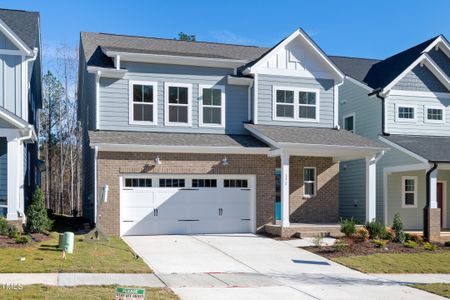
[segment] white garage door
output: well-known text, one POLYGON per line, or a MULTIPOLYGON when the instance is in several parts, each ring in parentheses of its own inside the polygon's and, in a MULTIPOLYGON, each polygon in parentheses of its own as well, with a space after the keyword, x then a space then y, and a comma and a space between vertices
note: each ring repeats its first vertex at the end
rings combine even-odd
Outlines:
POLYGON ((254 217, 255 181, 254 176, 215 175, 211 176, 177 175, 162 175, 158 176, 139 177, 135 176, 122 178, 121 201, 121 210, 120 214, 122 235, 188 234, 203 233, 231 233, 254 232, 254 217))

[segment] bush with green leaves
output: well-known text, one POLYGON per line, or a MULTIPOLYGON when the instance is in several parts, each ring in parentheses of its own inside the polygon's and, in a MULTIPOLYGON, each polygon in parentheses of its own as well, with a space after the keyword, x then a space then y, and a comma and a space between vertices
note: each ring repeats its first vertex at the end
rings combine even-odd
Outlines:
POLYGON ((28 232, 33 233, 42 233, 50 230, 53 222, 49 219, 45 205, 44 197, 43 193, 40 188, 37 188, 33 196, 32 202, 28 208, 27 213, 27 224, 26 228, 28 232))
POLYGON ((365 226, 369 233, 369 237, 372 239, 381 239, 385 238, 386 234, 386 229, 383 223, 380 221, 376 219, 370 222, 367 222, 365 226))
POLYGON ((339 252, 343 252, 349 249, 350 248, 349 244, 344 241, 340 240, 337 240, 333 246, 334 251, 339 252))
POLYGON ((404 247, 409 248, 413 248, 411 249, 417 248, 417 244, 416 242, 411 240, 408 240, 404 242, 403 245, 404 247))
POLYGON ((0 235, 8 235, 8 224, 5 218, 1 217, 0 218, 0 235))
POLYGON ((446 241, 444 244, 445 247, 450 247, 450 241, 446 241))
POLYGON ((356 220, 355 222, 354 218, 346 219, 342 219, 341 217, 341 223, 340 221, 341 227, 340 231, 346 235, 344 236, 351 237, 356 231, 356 220))
POLYGON ((436 244, 428 243, 430 242, 425 242, 423 245, 425 250, 432 251, 434 251, 438 249, 438 246, 436 244))
POLYGON ((390 241, 395 241, 396 237, 396 232, 390 227, 386 227, 385 230, 385 234, 384 238, 390 241))
POLYGON ((374 239, 373 242, 377 247, 382 248, 386 247, 387 243, 388 245, 388 240, 378 239, 374 239))
POLYGON ((396 213, 393 218, 393 223, 392 228, 395 232, 396 236, 395 241, 401 243, 403 243, 407 240, 406 235, 403 229, 403 223, 402 221, 399 213, 396 213))
POLYGON ((16 243, 19 244, 28 244, 31 240, 29 236, 23 235, 18 237, 15 240, 16 243))
POLYGON ((417 234, 405 233, 406 240, 410 240, 415 242, 419 244, 419 243, 423 243, 423 237, 421 235, 417 234))
POLYGON ((316 247, 320 247, 322 245, 323 241, 323 236, 319 234, 320 235, 318 235, 314 237, 313 237, 312 241, 313 243, 316 247))
POLYGON ((20 236, 20 233, 17 227, 13 225, 9 224, 11 225, 8 225, 8 237, 14 239, 15 239, 20 236))

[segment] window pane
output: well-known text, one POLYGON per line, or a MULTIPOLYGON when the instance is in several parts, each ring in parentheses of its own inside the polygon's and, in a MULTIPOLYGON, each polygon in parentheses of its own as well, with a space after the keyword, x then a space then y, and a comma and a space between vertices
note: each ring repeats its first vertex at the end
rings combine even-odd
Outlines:
POLYGON ((138 104, 134 104, 133 107, 133 120, 136 121, 147 121, 152 122, 153 120, 153 105, 138 104))
POLYGON ((179 103, 182 104, 188 104, 188 88, 184 87, 179 87, 178 90, 178 95, 179 103))
POLYGON ((219 89, 213 89, 212 92, 213 90, 212 94, 213 92, 213 98, 212 105, 219 106, 221 106, 221 99, 222 91, 219 89))
POLYGON ((130 179, 126 179, 125 182, 125 186, 128 187, 132 187, 132 180, 130 179))
POLYGON ((315 195, 314 194, 314 189, 315 191, 314 184, 315 183, 305 183, 304 186, 304 195, 311 196, 315 195))
POLYGON ((146 183, 145 185, 145 180, 146 179, 143 178, 139 179, 139 187, 145 187, 146 183))
POLYGON ((344 124, 345 128, 344 129, 349 131, 353 131, 354 129, 354 117, 352 116, 348 117, 346 117, 345 120, 344 124))
POLYGON ((153 102, 153 86, 151 86, 145 85, 147 86, 143 86, 144 93, 144 97, 143 101, 146 102, 153 102))
POLYGON ((178 103, 178 88, 176 87, 169 87, 169 103, 178 103))
POLYGON ((315 105, 316 103, 316 93, 310 92, 299 92, 299 103, 302 104, 306 104, 315 105))
POLYGON ((177 106, 170 106, 169 109, 169 122, 173 122, 186 123, 188 122, 188 108, 184 106, 183 107, 177 106))
POLYGON ((443 110, 441 109, 428 109, 427 112, 427 118, 430 120, 443 120, 443 110))
POLYGON ((299 109, 299 117, 302 118, 315 119, 316 117, 316 108, 314 107, 304 106, 300 106, 299 109))
POLYGON ((294 116, 294 109, 293 105, 287 105, 277 104, 276 108, 277 110, 276 114, 278 118, 279 117, 286 117, 293 118, 294 116))
POLYGON ((315 181, 315 169, 311 168, 305 168, 304 171, 304 181, 315 181))
POLYGON ((148 187, 152 187, 152 179, 146 179, 146 181, 145 186, 148 187))
POLYGON ((412 205, 416 204, 414 202, 414 193, 405 193, 405 205, 412 205))
POLYGON ((143 120, 146 121, 152 122, 153 120, 153 105, 143 105, 143 120))
POLYGON ((398 117, 404 119, 414 119, 414 108, 410 107, 399 107, 398 112, 398 117))
POLYGON ((277 90, 277 97, 276 99, 277 103, 293 103, 294 101, 294 93, 293 91, 277 90))
POLYGON ((211 107, 204 107, 203 110, 203 123, 210 124, 221 124, 221 108, 211 107))
POLYGON ((133 85, 133 101, 136 102, 142 102, 142 85, 133 85))
POLYGON ((415 188, 415 186, 414 188, 415 183, 413 179, 405 179, 405 191, 408 192, 414 192, 415 188))
POLYGON ((212 90, 210 89, 205 89, 207 88, 203 89, 203 105, 212 105, 212 90))

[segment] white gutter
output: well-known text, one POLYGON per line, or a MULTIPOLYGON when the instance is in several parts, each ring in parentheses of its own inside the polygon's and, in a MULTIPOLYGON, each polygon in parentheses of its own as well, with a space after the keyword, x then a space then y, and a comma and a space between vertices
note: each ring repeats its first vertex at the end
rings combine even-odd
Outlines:
POLYGON ((334 128, 339 129, 340 129, 339 122, 339 87, 343 85, 344 84, 344 80, 343 80, 339 83, 334 85, 334 128))
POLYGON ((252 80, 249 85, 248 90, 248 121, 251 121, 252 117, 252 89, 254 85, 253 80, 252 80))
POLYGON ((98 181, 97 174, 98 165, 97 162, 98 152, 98 148, 96 145, 94 148, 94 216, 96 225, 97 227, 98 222, 97 207, 98 203, 97 194, 97 184, 98 186, 97 179, 98 181))

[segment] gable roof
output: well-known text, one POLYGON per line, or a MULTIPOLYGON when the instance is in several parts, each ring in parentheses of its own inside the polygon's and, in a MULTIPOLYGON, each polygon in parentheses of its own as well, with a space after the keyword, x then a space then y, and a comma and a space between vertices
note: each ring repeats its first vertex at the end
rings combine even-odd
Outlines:
POLYGON ((208 42, 191 42, 169 39, 146 37, 122 35, 103 33, 81 32, 80 36, 82 47, 88 66, 104 67, 109 68, 113 67, 112 59, 104 54, 102 49, 113 50, 127 51, 131 53, 158 54, 181 56, 187 56, 205 58, 232 59, 237 60, 251 61, 258 58, 265 53, 269 49, 260 47, 208 42))
POLYGON ((39 12, 32 12, 21 10, 0 9, 0 18, 27 46, 31 49, 38 47, 39 39, 39 19, 40 17, 39 12))

